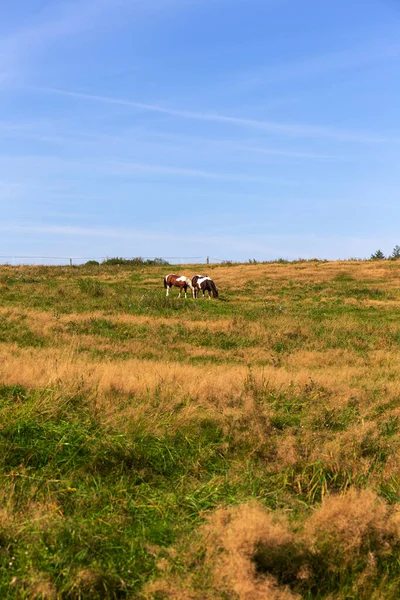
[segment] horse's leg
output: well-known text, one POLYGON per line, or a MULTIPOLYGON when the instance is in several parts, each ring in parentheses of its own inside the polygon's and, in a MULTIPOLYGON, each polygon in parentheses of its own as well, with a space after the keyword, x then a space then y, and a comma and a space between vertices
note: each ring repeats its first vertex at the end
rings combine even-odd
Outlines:
POLYGON ((181 296, 181 293, 182 289, 179 285, 179 293, 178 298, 182 297, 181 296))
POLYGON ((168 284, 167 286, 166 295, 168 298, 169 294, 169 289, 170 289, 168 284))
POLYGON ((185 295, 185 299, 187 299, 187 285, 185 285, 184 288, 185 295))

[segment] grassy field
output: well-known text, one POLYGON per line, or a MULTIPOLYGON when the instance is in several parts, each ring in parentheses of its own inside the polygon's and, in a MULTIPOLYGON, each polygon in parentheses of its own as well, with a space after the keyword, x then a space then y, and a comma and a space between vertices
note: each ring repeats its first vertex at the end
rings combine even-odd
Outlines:
MULTIPOLYGON (((400 261, 314 262, 208 266, 207 271, 220 289, 220 300, 177 300, 177 289, 166 299, 162 278, 172 267, 146 266, 0 267, 0 598, 111 598, 220 600, 360 599, 398 599, 400 595, 400 261)), ((187 275, 204 271, 204 265, 178 268, 187 275)))

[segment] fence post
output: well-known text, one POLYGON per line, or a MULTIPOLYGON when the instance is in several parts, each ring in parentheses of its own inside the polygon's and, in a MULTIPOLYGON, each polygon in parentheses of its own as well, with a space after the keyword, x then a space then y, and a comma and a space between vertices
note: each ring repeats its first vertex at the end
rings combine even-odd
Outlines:
POLYGON ((71 257, 70 260, 70 266, 73 266, 72 259, 71 257))
POLYGON ((206 259, 206 263, 208 266, 209 262, 209 256, 207 256, 206 259))

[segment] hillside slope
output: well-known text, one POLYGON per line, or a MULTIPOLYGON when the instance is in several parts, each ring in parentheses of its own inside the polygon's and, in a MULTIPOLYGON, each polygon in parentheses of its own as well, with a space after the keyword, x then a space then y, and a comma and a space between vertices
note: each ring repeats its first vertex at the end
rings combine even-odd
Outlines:
MULTIPOLYGON (((6 598, 236 598, 249 600, 260 598, 399 598, 400 500, 400 353, 400 261, 349 261, 206 266, 220 292, 220 300, 177 299, 177 289, 166 299, 162 280, 169 268, 154 266, 0 267, 0 596, 6 598)), ((203 265, 176 269, 189 276, 205 270, 203 265)))

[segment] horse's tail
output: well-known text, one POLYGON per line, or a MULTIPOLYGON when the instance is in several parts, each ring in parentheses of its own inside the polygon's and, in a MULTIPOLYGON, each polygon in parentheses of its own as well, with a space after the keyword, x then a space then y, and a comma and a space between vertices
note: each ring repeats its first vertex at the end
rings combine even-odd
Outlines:
POLYGON ((168 276, 165 276, 164 279, 164 287, 166 290, 168 286, 167 284, 167 280, 168 276))
POLYGON ((215 284, 213 280, 210 280, 209 282, 213 295, 214 298, 218 298, 219 294, 215 284))

